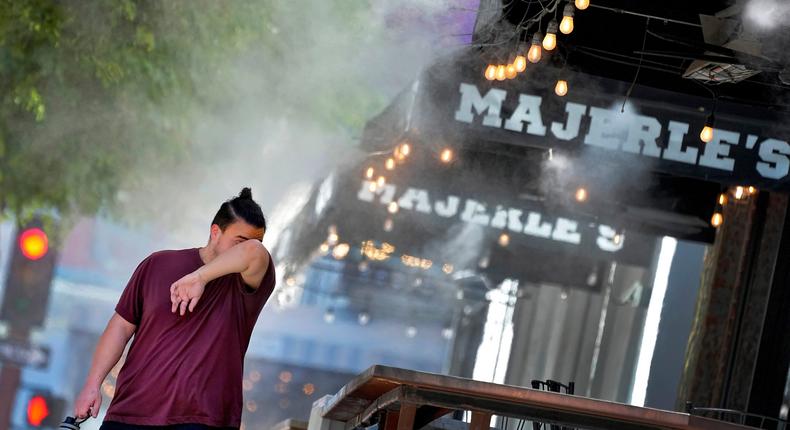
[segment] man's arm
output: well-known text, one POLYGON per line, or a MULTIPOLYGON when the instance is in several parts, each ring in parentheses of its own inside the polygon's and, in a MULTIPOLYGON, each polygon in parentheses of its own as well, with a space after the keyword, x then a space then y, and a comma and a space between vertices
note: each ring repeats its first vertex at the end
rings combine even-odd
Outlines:
POLYGON ((102 399, 100 391, 101 385, 109 372, 119 360, 129 340, 136 330, 136 326, 130 323, 115 312, 100 338, 94 354, 90 370, 84 386, 75 403, 74 415, 78 418, 84 418, 91 414, 94 418, 98 415, 102 399))
POLYGON ((261 242, 255 239, 250 239, 236 245, 219 255, 210 262, 197 270, 197 274, 207 283, 213 280, 232 273, 240 273, 245 283, 252 288, 258 287, 268 267, 269 259, 270 258, 268 252, 261 242))
POLYGON ((258 288, 268 268, 270 257, 268 252, 261 242, 255 239, 250 239, 236 245, 219 255, 210 262, 172 284, 171 291, 172 312, 179 310, 181 315, 185 314, 187 308, 192 311, 201 297, 207 283, 213 280, 232 273, 240 273, 245 284, 254 289, 258 288))

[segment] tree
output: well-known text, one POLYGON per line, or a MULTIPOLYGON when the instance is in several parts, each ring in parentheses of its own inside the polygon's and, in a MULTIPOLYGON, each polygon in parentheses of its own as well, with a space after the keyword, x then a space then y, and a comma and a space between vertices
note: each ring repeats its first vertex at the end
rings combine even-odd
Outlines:
POLYGON ((93 213, 113 202, 122 182, 128 184, 191 154, 186 131, 190 126, 190 108, 196 103, 210 103, 217 90, 206 91, 200 86, 220 72, 227 60, 253 43, 262 43, 267 16, 265 2, 216 1, 212 0, 152 2, 125 0, 112 0, 99 2, 40 0, 1 0, 0 5, 0 215, 22 216, 36 210, 54 210, 63 215, 93 213))

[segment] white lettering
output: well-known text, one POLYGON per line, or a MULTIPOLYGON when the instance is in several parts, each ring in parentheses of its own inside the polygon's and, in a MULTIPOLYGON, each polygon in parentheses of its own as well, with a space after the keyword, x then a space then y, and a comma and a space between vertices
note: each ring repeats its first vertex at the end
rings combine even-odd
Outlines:
POLYGON ((703 153, 699 160, 700 165, 723 170, 733 171, 735 159, 728 157, 730 150, 730 145, 737 145, 740 139, 740 134, 735 132, 724 130, 714 129, 713 138, 710 142, 706 143, 703 153))
POLYGON ((385 204, 389 203, 393 200, 396 190, 396 186, 387 183, 384 187, 378 187, 375 182, 369 181, 363 181, 362 186, 358 193, 358 199, 364 201, 372 202, 375 198, 376 195, 381 195, 380 202, 385 204), (371 187, 375 189, 375 191, 371 191, 371 187))
POLYGON ((614 252, 621 250, 623 248, 625 239, 623 234, 621 234, 621 238, 615 244, 615 236, 617 235, 617 231, 611 227, 606 225, 599 225, 598 228, 599 235, 596 241, 597 246, 603 251, 614 252))
POLYGON ((439 201, 435 202, 434 209, 436 214, 442 217, 448 218, 452 217, 456 215, 458 211, 460 201, 459 197, 450 195, 452 196, 448 196, 446 202, 439 201))
POLYGON ((527 222, 524 228, 523 232, 530 235, 534 236, 547 238, 551 236, 552 227, 551 223, 545 222, 541 222, 542 218, 541 214, 534 212, 529 212, 527 219, 527 222))
POLYGON ((507 94, 505 90, 497 89, 493 88, 483 97, 476 86, 469 84, 463 83, 460 85, 461 99, 459 108, 455 114, 455 120, 463 122, 472 123, 474 119, 473 109, 479 114, 487 113, 482 122, 484 126, 501 128, 502 121, 500 117, 501 107, 504 100, 507 94))
POLYGON ((525 121, 529 124, 527 127, 527 133, 532 135, 545 136, 546 130, 542 120, 540 107, 542 98, 536 96, 521 94, 519 97, 519 104, 509 119, 505 123, 505 128, 512 131, 523 132, 525 121))
POLYGON ((577 230, 579 224, 575 221, 562 218, 558 218, 553 232, 551 237, 555 240, 575 244, 579 244, 581 241, 581 235, 577 230))
POLYGON ((579 132, 582 116, 587 112, 587 106, 580 104, 569 102, 566 105, 565 109, 567 113, 567 119, 566 126, 558 122, 553 122, 551 125, 551 132, 556 138, 567 141, 577 137, 579 132))
POLYGON ((786 177, 790 168, 790 159, 787 158, 790 153, 790 146, 787 142, 774 139, 767 139, 760 144, 759 154, 761 161, 757 163, 756 168, 759 173, 764 177, 775 179, 780 179, 786 177))
POLYGON ((663 154, 664 159, 695 165, 697 163, 698 151, 697 147, 689 146, 684 150, 683 145, 683 140, 689 129, 689 124, 675 121, 670 121, 668 127, 669 136, 668 141, 668 145, 663 154))
POLYGON ((488 226, 491 217, 486 213, 486 207, 484 204, 472 199, 467 199, 464 211, 461 215, 461 219, 466 222, 469 222, 488 226))
POLYGON ((623 146, 624 151, 658 158, 661 154, 661 149, 656 142, 660 135, 662 128, 657 118, 639 115, 631 115, 627 138, 623 146))
POLYGON ((411 210, 415 208, 414 204, 416 203, 416 211, 429 214, 431 213, 431 205, 427 191, 413 188, 409 188, 398 201, 399 207, 404 209, 411 210))
POLYGON ((608 149, 618 149, 620 142, 618 138, 612 136, 614 119, 615 113, 611 110, 594 107, 590 107, 589 114, 591 118, 589 131, 584 140, 584 144, 589 145, 596 146, 608 149))

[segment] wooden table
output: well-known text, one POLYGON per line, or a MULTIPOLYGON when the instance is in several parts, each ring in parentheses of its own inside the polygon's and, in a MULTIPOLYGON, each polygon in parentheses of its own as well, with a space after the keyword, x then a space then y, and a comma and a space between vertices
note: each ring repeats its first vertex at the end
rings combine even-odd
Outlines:
POLYGON ((322 416, 326 419, 345 423, 345 430, 351 430, 377 422, 379 430, 413 430, 418 429, 451 412, 458 410, 470 411, 472 415, 468 430, 488 430, 491 416, 495 415, 561 425, 582 429, 713 429, 730 430, 751 428, 688 414, 640 407, 583 397, 519 387, 483 382, 462 378, 375 365, 353 379, 323 405, 322 416))

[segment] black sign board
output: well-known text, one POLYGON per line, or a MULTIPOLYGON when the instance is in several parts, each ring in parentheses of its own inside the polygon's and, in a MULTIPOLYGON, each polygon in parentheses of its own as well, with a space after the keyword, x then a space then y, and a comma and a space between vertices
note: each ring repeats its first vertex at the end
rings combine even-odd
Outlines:
POLYGON ((786 191, 790 188, 790 145, 787 141, 790 135, 784 126, 788 119, 766 109, 719 102, 712 141, 703 144, 699 136, 712 107, 712 100, 636 85, 626 103, 627 83, 562 70, 562 77, 568 81, 570 89, 565 97, 554 95, 554 85, 561 72, 544 62, 529 66, 526 72, 511 81, 487 81, 483 75, 484 62, 471 51, 464 51, 458 55, 435 64, 422 74, 410 116, 412 129, 447 143, 475 140, 554 150, 579 160, 580 168, 595 170, 599 160, 608 160, 625 167, 642 166, 647 170, 732 185, 753 185, 761 188, 786 191))

